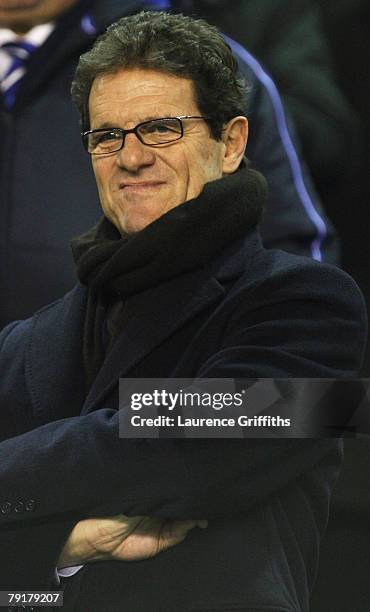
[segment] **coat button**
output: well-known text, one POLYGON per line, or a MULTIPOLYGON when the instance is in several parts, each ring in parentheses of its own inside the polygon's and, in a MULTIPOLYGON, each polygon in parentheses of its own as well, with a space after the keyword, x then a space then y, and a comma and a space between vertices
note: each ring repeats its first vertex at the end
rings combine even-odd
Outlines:
POLYGON ((32 512, 35 508, 35 500, 31 499, 30 499, 25 502, 25 506, 24 506, 26 511, 28 512, 32 512))
POLYGON ((7 502, 9 501, 2 503, 1 508, 0 506, 1 513, 5 515, 11 513, 12 509, 12 505, 11 502, 7 502))
POLYGON ((24 502, 22 500, 18 500, 14 508, 14 511, 17 513, 23 512, 24 510, 24 502))

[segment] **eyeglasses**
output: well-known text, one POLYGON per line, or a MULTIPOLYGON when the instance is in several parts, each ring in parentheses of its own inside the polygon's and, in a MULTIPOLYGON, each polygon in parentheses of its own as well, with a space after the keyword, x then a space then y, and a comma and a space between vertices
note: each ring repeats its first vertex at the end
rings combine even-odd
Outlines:
POLYGON ((126 135, 131 133, 135 134, 139 141, 145 145, 154 147, 174 142, 182 138, 184 134, 183 120, 194 119, 206 120, 206 117, 198 116, 181 116, 177 117, 159 118, 140 123, 131 129, 115 128, 116 127, 91 130, 83 133, 82 136, 84 146, 88 153, 92 155, 99 155, 110 154, 119 151, 124 147, 126 135))

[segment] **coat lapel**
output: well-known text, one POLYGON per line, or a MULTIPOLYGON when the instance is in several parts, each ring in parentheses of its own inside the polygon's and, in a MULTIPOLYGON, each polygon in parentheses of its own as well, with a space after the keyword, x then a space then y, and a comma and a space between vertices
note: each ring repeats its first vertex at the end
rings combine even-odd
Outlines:
POLYGON ((221 299, 225 292, 223 287, 208 271, 200 270, 169 281, 133 297, 128 304, 130 315, 124 330, 120 334, 102 367, 92 387, 83 407, 82 415, 95 409, 103 398, 118 382, 119 378, 124 376, 141 360, 170 335, 175 333, 177 329, 212 303, 221 299))
POLYGON ((185 274, 131 298, 129 304, 129 316, 127 324, 115 343, 85 400, 84 395, 85 384, 82 351, 82 340, 87 294, 86 288, 79 285, 62 299, 39 312, 34 318, 32 337, 29 343, 26 360, 26 377, 32 400, 34 414, 40 424, 57 419, 87 413, 99 407, 101 401, 118 382, 119 378, 124 376, 151 351, 183 325, 212 304, 216 305, 227 295, 227 288, 242 274, 247 273, 248 265, 262 246, 259 236, 255 234, 223 251, 210 267, 185 274))

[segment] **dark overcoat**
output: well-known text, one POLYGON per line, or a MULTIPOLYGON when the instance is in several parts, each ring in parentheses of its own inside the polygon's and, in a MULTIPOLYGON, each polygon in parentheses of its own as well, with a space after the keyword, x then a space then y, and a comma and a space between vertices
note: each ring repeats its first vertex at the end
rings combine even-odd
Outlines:
POLYGON ((232 440, 127 440, 118 438, 118 377, 245 377, 355 377, 361 362, 365 333, 365 317, 362 296, 353 281, 338 268, 263 248, 256 231, 226 249, 207 266, 164 282, 129 298, 127 323, 111 349, 89 393, 85 398, 81 339, 88 291, 82 285, 26 321, 11 324, 0 335, 0 394, 1 416, 0 471, 0 588, 43 589, 53 586, 54 572, 62 545, 75 522, 85 517, 119 514, 209 519, 208 529, 194 530, 181 544, 149 560, 138 562, 104 562, 88 564, 74 577, 66 581, 66 610, 85 611, 173 612, 223 610, 308 612, 308 601, 317 566, 319 542, 327 520, 329 496, 340 464, 340 444, 334 440, 254 439, 232 440))

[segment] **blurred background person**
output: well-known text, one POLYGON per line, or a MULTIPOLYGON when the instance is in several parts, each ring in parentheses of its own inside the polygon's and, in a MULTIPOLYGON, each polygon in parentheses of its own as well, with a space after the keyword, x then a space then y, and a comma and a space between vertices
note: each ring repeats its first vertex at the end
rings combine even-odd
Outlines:
MULTIPOLYGON (((188 0, 186 4, 210 22, 222 26, 223 31, 242 44, 260 60, 273 77, 292 116, 301 142, 304 159, 308 164, 320 194, 324 199, 333 182, 346 167, 355 141, 356 118, 353 110, 336 82, 329 45, 323 27, 323 20, 320 8, 316 2, 311 0, 236 0, 230 4, 225 0, 188 0)), ((185 0, 174 1, 180 8, 185 0)))

